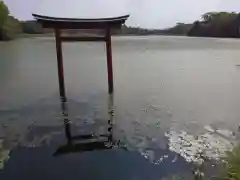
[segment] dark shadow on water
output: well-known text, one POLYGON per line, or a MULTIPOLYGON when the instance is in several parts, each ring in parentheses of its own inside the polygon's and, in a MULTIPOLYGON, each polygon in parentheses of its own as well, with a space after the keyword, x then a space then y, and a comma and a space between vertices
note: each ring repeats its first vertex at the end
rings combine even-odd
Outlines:
MULTIPOLYGON (((37 139, 34 137, 48 134, 53 131, 57 132, 52 138, 50 143, 44 143, 38 146, 29 147, 29 146, 20 145, 11 150, 10 158, 6 163, 4 169, 0 171, 0 179, 13 180, 19 179, 30 180, 48 180, 52 179, 63 180, 76 180, 80 179, 95 180, 101 179, 110 180, 114 179, 115 180, 146 180, 144 179, 153 180, 158 179, 175 174, 181 174, 191 169, 191 166, 185 162, 183 158, 179 157, 177 163, 172 163, 172 159, 174 159, 177 154, 169 151, 168 149, 159 149, 158 153, 163 155, 168 154, 170 158, 166 162, 156 165, 143 157, 138 151, 132 150, 127 150, 122 141, 120 144, 120 141, 116 135, 116 130, 114 112, 114 98, 112 94, 108 98, 108 119, 105 119, 103 122, 94 124, 94 127, 99 125, 101 126, 105 123, 106 128, 104 130, 107 132, 95 133, 90 133, 87 131, 77 131, 82 128, 85 129, 84 124, 76 125, 71 120, 71 112, 76 113, 70 108, 68 110, 68 105, 67 101, 62 101, 61 106, 62 113, 61 122, 64 126, 63 127, 59 126, 37 126, 31 127, 31 129, 26 136, 31 136, 31 139, 37 139), (64 133, 58 133, 59 131, 64 133)), ((76 109, 86 108, 82 102, 74 105, 76 109)))
POLYGON ((114 145, 113 142, 113 95, 109 95, 109 103, 108 112, 109 116, 108 125, 108 133, 106 134, 95 135, 93 134, 89 134, 73 135, 71 129, 71 123, 68 117, 68 111, 67 102, 65 98, 61 101, 62 114, 64 118, 64 122, 65 134, 67 140, 67 144, 60 147, 57 150, 54 154, 54 156, 62 155, 64 154, 81 152, 97 150, 104 150, 113 148, 114 145))

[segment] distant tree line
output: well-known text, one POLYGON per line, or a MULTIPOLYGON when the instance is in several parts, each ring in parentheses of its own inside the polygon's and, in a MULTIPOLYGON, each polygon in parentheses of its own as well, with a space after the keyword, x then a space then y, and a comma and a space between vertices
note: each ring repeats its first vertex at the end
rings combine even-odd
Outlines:
POLYGON ((178 23, 173 27, 161 30, 158 30, 156 31, 161 33, 159 34, 168 35, 187 35, 189 31, 192 27, 192 24, 178 23))
POLYGON ((188 33, 188 36, 192 36, 209 37, 230 37, 235 38, 240 37, 240 14, 239 14, 232 12, 231 13, 227 12, 209 12, 203 15, 202 14, 202 19, 203 20, 194 22, 193 26, 188 33))
POLYGON ((40 34, 44 33, 44 31, 41 25, 42 24, 37 23, 37 22, 33 20, 31 21, 23 21, 21 22, 22 32, 28 34, 40 34))
POLYGON ((136 27, 132 27, 124 25, 123 25, 122 29, 114 31, 113 34, 118 35, 187 35, 188 32, 192 26, 192 24, 177 23, 174 27, 163 29, 147 29, 136 27))
POLYGON ((121 31, 117 34, 129 35, 127 34, 134 35, 186 35, 190 36, 209 37, 224 37, 239 38, 240 36, 240 14, 233 12, 209 12, 202 15, 202 16, 200 21, 196 21, 192 24, 178 23, 173 27, 165 29, 155 30, 144 29, 140 28, 130 27, 124 26, 121 31))

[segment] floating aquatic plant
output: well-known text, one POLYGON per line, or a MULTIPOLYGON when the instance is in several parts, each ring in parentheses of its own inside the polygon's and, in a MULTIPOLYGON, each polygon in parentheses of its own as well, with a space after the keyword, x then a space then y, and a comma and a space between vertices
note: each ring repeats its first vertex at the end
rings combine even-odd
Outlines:
POLYGON ((220 133, 209 132, 196 136, 190 134, 184 131, 179 132, 171 131, 170 132, 165 134, 166 138, 167 136, 169 140, 169 150, 170 150, 177 153, 183 157, 188 162, 192 162, 197 164, 201 164, 203 163, 205 159, 216 160, 218 161, 225 157, 225 152, 232 149, 234 145, 234 141, 230 140, 228 137, 218 134, 220 133))
POLYGON ((9 155, 10 151, 9 150, 5 150, 2 145, 2 141, 0 141, 0 169, 1 171, 4 167, 4 163, 9 159, 9 155))
POLYGON ((217 179, 222 180, 240 180, 240 145, 238 145, 231 151, 227 151, 226 154, 225 163, 226 167, 225 171, 222 176, 217 179))

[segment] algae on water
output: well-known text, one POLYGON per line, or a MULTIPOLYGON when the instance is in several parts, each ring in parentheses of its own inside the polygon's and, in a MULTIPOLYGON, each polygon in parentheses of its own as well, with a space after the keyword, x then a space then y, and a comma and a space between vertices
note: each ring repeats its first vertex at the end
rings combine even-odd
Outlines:
POLYGON ((217 179, 223 180, 227 179, 232 180, 239 180, 240 178, 240 145, 238 145, 231 151, 226 152, 226 159, 225 157, 226 165, 226 170, 220 178, 217 179))
POLYGON ((9 159, 9 156, 10 150, 7 150, 3 148, 2 141, 0 141, 0 169, 1 171, 4 167, 4 163, 9 159))
MULTIPOLYGON (((225 157, 225 152, 233 149, 235 142, 234 143, 235 140, 218 133, 213 132, 209 132, 202 134, 198 136, 197 137, 188 133, 184 131, 179 132, 171 131, 165 134, 165 135, 169 140, 169 148, 170 150, 179 154, 188 162, 192 162, 197 164, 201 164, 203 163, 205 159, 220 160, 224 157, 225 157)), ((226 132, 228 131, 223 131, 226 132)))

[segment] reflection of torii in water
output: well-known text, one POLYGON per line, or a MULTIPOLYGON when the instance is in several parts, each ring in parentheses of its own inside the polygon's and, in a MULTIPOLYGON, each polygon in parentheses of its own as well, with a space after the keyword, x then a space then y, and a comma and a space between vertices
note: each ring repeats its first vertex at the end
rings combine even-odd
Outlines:
POLYGON ((67 104, 66 98, 63 99, 61 104, 62 112, 64 119, 65 133, 67 141, 67 145, 61 146, 54 154, 54 156, 75 152, 80 152, 96 150, 102 150, 109 149, 113 148, 114 145, 113 140, 113 115, 114 111, 113 106, 114 105, 113 98, 113 94, 109 94, 108 115, 109 113, 108 128, 108 133, 106 134, 102 134, 97 136, 92 134, 83 135, 79 135, 73 136, 71 132, 71 124, 68 118, 68 113, 67 104))

